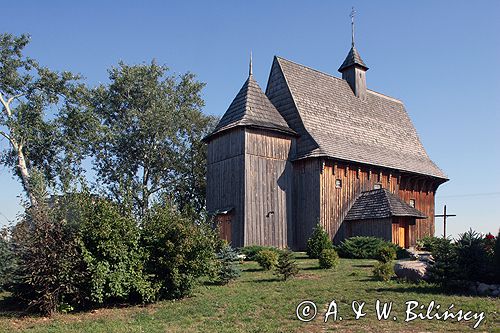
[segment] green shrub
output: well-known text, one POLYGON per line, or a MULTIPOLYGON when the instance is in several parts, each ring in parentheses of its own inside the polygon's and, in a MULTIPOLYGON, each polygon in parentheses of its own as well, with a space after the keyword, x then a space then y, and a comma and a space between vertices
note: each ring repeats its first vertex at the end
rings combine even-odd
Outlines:
POLYGON ((383 263, 387 263, 392 262, 395 258, 396 260, 396 251, 394 247, 387 245, 382 245, 378 250, 377 256, 377 260, 383 263))
POLYGON ((437 237, 430 236, 426 236, 416 242, 416 247, 420 250, 427 251, 431 251, 432 253, 435 244, 438 239, 437 237))
POLYGON ((145 250, 140 243, 140 229, 133 217, 126 213, 121 212, 118 206, 108 200, 96 198, 84 194, 71 198, 70 202, 65 202, 67 209, 68 220, 78 227, 80 250, 83 256, 88 275, 89 295, 90 301, 97 304, 112 302, 149 302, 154 300, 156 295, 156 289, 147 278, 144 268, 145 250))
POLYGON ((429 268, 429 281, 442 285, 444 287, 449 287, 458 276, 457 253, 457 248, 455 244, 450 241, 452 240, 440 238, 436 240, 433 248, 432 255, 434 259, 434 263, 429 268))
POLYGON ((240 248, 239 251, 241 254, 245 255, 245 261, 256 261, 256 257, 259 252, 265 250, 270 250, 276 252, 278 255, 280 250, 274 247, 255 245, 251 245, 253 246, 248 246, 240 248))
POLYGON ((293 253, 288 249, 287 249, 279 253, 278 263, 276 266, 275 274, 279 277, 286 281, 289 278, 294 276, 299 273, 299 268, 297 264, 293 259, 293 253))
POLYGON ((279 255, 277 251, 269 250, 262 250, 258 252, 256 256, 256 260, 259 264, 264 270, 270 270, 276 266, 278 262, 278 259, 279 255))
POLYGON ((338 266, 340 260, 339 259, 338 252, 333 249, 324 249, 321 253, 319 257, 319 264, 320 268, 326 269, 335 268, 338 266))
POLYGON ((159 298, 179 298, 190 294, 194 286, 199 282, 199 278, 210 273, 214 268, 216 247, 218 243, 218 237, 208 223, 197 224, 182 217, 173 207, 156 205, 142 222, 142 246, 147 254, 145 266, 147 274, 151 275, 151 279, 159 289, 159 298))
POLYGON ((228 284, 231 280, 235 280, 240 276, 241 272, 239 265, 239 261, 238 256, 235 250, 229 245, 226 245, 218 252, 217 257, 219 265, 218 266, 217 281, 223 285, 228 284))
POLYGON ((339 245, 338 250, 340 256, 345 258, 364 259, 377 259, 378 251, 380 247, 387 244, 384 240, 375 237, 359 236, 355 236, 357 237, 352 237, 345 240, 339 245))
POLYGON ((389 281, 394 274, 394 271, 392 262, 377 262, 374 266, 373 273, 374 277, 381 281, 389 281))
POLYGON ((310 258, 319 258, 321 252, 325 249, 332 249, 333 245, 328 235, 321 225, 318 223, 314 229, 311 236, 307 242, 307 253, 310 258))

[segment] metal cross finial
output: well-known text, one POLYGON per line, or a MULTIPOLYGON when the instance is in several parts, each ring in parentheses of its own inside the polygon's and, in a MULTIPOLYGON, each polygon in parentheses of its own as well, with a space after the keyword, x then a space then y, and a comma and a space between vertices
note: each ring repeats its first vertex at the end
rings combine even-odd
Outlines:
POLYGON ((355 43, 354 40, 354 19, 356 12, 353 6, 350 14, 351 15, 349 15, 351 19, 352 35, 352 46, 353 48, 355 43))
POLYGON ((253 71, 252 56, 252 50, 250 53, 249 71, 249 76, 253 75, 253 71))

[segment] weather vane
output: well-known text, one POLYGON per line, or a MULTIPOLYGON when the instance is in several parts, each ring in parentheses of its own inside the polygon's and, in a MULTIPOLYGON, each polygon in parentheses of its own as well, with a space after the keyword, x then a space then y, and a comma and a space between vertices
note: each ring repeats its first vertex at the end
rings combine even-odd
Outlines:
POLYGON ((354 19, 356 12, 353 6, 350 14, 351 15, 349 15, 351 19, 352 35, 352 45, 354 48, 354 19))

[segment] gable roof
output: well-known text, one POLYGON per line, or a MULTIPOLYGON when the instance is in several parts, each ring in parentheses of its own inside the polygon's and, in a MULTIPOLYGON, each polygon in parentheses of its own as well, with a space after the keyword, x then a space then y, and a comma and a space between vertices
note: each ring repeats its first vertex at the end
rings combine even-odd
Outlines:
POLYGON ((378 190, 365 191, 360 194, 347 214, 344 220, 382 219, 394 216, 399 217, 414 217, 420 219, 426 218, 425 214, 410 206, 395 195, 390 192, 386 189, 376 189, 378 190))
POLYGON ((246 126, 270 129, 295 135, 297 133, 291 129, 283 118, 261 89, 251 74, 248 78, 211 134, 205 138, 205 140, 218 133, 237 126, 246 126))
MULTIPOLYGON (((368 89, 365 102, 356 97, 348 83, 344 80, 276 56, 271 71, 267 92, 279 91, 273 85, 283 85, 282 80, 287 86, 298 115, 293 117, 300 120, 289 125, 304 138, 297 141, 297 159, 308 157, 318 157, 323 156, 431 176, 447 180, 446 176, 429 158, 408 115, 402 102, 368 89), (281 75, 284 79, 275 78, 281 75)), ((287 109, 285 113, 278 105, 279 112, 290 114, 287 109)), ((279 96, 273 96, 272 101, 279 100, 279 96)), ((284 116, 288 121, 291 116, 284 116)))
POLYGON ((360 56, 357 50, 354 46, 352 46, 349 52, 344 61, 338 70, 340 72, 341 72, 345 69, 354 65, 357 65, 364 68, 366 70, 368 70, 368 68, 363 61, 360 56))

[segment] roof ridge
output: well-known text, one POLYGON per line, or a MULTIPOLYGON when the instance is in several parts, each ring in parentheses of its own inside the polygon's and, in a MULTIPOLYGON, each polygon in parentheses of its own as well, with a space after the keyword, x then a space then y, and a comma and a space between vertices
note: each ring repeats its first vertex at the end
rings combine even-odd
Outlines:
POLYGON ((337 77, 333 75, 322 71, 311 67, 306 65, 301 64, 297 62, 285 58, 278 56, 274 56, 277 58, 291 63, 297 65, 311 70, 319 73, 330 77, 341 81, 346 81, 341 78, 337 77))
POLYGON ((399 103, 404 104, 400 99, 393 97, 387 95, 370 89, 367 89, 367 91, 371 93, 379 96, 399 103))
MULTIPOLYGON (((277 55, 274 56, 278 59, 280 59, 291 63, 311 70, 327 76, 338 80, 347 82, 347 81, 341 78, 320 70, 314 68, 285 58, 277 55)), ((402 104, 404 104, 401 100, 373 90, 369 89, 366 90, 377 95, 393 101, 398 102, 402 104)))

